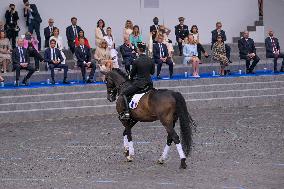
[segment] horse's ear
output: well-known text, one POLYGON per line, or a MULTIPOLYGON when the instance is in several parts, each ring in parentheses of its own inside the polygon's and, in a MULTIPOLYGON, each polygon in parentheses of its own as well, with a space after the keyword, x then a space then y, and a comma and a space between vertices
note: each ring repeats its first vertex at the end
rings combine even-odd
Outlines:
POLYGON ((100 71, 103 75, 107 75, 107 72, 105 71, 100 71))

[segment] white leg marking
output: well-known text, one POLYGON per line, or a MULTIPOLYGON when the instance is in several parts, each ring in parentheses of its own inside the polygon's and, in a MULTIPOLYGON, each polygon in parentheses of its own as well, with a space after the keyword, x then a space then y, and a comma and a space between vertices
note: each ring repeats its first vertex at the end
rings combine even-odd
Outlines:
POLYGON ((126 149, 130 148, 129 147, 127 136, 128 135, 125 135, 123 141, 125 150, 126 149))
POLYGON ((161 155, 162 160, 166 160, 168 158, 168 154, 170 149, 170 146, 166 145, 163 151, 162 156, 161 155))
POLYGON ((177 144, 176 145, 177 149, 180 157, 180 159, 186 158, 182 148, 181 143, 177 144))
POLYGON ((134 150, 133 143, 131 140, 129 143, 128 141, 129 149, 129 154, 130 156, 134 156, 134 150))

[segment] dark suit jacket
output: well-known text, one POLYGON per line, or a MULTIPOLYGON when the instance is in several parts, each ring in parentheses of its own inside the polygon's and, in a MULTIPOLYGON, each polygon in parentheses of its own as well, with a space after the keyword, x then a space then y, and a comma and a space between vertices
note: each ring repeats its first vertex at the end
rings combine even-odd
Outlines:
MULTIPOLYGON (((31 15, 32 14, 34 21, 38 22, 39 23, 43 22, 42 21, 41 17, 39 13, 36 5, 34 4, 30 4, 30 8, 32 9, 31 15)), ((24 14, 24 17, 27 17, 26 25, 29 26, 29 14, 24 14)))
MULTIPOLYGON (((12 53, 12 59, 13 65, 21 64, 20 63, 20 53, 18 47, 14 48, 14 49, 12 53)), ((30 62, 30 60, 28 52, 26 48, 23 48, 23 54, 25 58, 25 62, 29 64, 30 62)))
MULTIPOLYGON (((270 36, 269 38, 268 36, 265 40, 266 53, 266 57, 274 57, 273 48, 271 40, 270 36)), ((277 50, 281 51, 280 50, 280 47, 279 42, 277 38, 272 38, 274 39, 277 50)))
POLYGON ((78 65, 79 63, 83 63, 84 61, 87 62, 91 62, 91 49, 86 46, 84 46, 84 48, 85 54, 82 50, 80 46, 79 46, 75 48, 75 53, 77 60, 78 65))
MULTIPOLYGON (((217 42, 218 33, 216 28, 215 30, 214 30, 211 32, 212 36, 212 40, 211 41, 212 45, 216 42, 217 42)), ((225 31, 223 30, 221 30, 220 35, 221 35, 224 42, 227 40, 225 31)))
MULTIPOLYGON (((160 48, 158 43, 154 44, 153 45, 153 56, 154 60, 159 60, 161 58, 160 55, 160 48)), ((168 57, 169 56, 167 47, 166 45, 162 43, 163 53, 164 51, 164 56, 162 58, 168 57)))
POLYGON ((249 38, 248 39, 246 42, 245 38, 240 39, 238 42, 238 46, 241 59, 242 57, 246 57, 247 55, 251 53, 255 53, 256 55, 256 50, 253 39, 249 38))
POLYGON ((134 81, 133 82, 132 84, 140 88, 144 88, 147 85, 151 83, 152 83, 151 76, 152 75, 155 73, 155 66, 152 60, 144 54, 142 54, 133 62, 132 69, 130 74, 130 78, 134 81))
MULTIPOLYGON (((74 34, 73 26, 71 25, 67 27, 66 30, 66 36, 68 41, 70 41, 74 42, 76 38, 76 36, 74 34)), ((76 26, 77 32, 78 35, 80 33, 78 32, 82 30, 80 26, 76 26)))
MULTIPOLYGON (((129 47, 125 44, 124 44, 120 46, 120 50, 123 60, 123 64, 130 65, 128 64, 132 64, 133 60, 137 57, 136 56, 133 52, 132 54, 133 49, 130 47, 129 47)), ((135 51, 135 48, 133 45, 134 49, 135 51)))
POLYGON ((179 38, 183 39, 182 40, 189 35, 189 30, 187 25, 183 25, 183 27, 180 26, 182 25, 177 25, 176 27, 175 25, 175 30, 176 40, 178 41, 179 38))
POLYGON ((6 23, 6 27, 8 26, 13 28, 17 25, 17 21, 19 20, 18 12, 16 10, 14 14, 11 14, 11 13, 8 9, 5 14, 6 23), (13 22, 12 24, 11 22, 11 18, 13 22))
MULTIPOLYGON (((45 63, 46 62, 49 64, 53 64, 52 60, 53 61, 52 57, 53 58, 51 55, 51 48, 47 48, 45 51, 44 56, 45 63)), ((60 58, 58 59, 60 59, 60 63, 64 60, 59 49, 55 48, 56 59, 60 58)))
MULTIPOLYGON (((49 26, 45 28, 44 29, 45 42, 45 46, 48 47, 49 47, 49 40, 52 34, 50 31, 49 26)), ((55 28, 53 25, 53 30, 55 28)))

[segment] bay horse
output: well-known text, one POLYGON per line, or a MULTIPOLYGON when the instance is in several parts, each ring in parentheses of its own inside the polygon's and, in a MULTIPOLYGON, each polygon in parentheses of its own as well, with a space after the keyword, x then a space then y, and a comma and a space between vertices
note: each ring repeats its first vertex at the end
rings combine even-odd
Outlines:
MULTIPOLYGON (((134 125, 138 122, 152 122, 159 120, 165 128, 168 135, 166 145, 161 156, 158 161, 159 164, 163 164, 167 158, 172 142, 175 142, 181 161, 180 168, 184 169, 187 167, 185 158, 189 156, 192 146, 192 128, 196 124, 188 112, 185 99, 179 92, 163 89, 155 90, 157 89, 151 89, 140 99, 137 108, 130 110, 131 120, 120 120, 125 128, 123 133, 124 149, 124 154, 129 162, 133 161, 134 151, 131 130, 134 125), (180 122, 181 143, 179 137, 174 128, 178 118, 180 122)), ((126 89, 131 83, 126 74, 119 69, 113 69, 112 71, 102 74, 106 75, 105 80, 107 88, 107 98, 110 102, 114 102, 119 95, 116 104, 116 109, 119 115, 124 111, 124 101, 123 97, 119 96, 124 89, 126 89)))

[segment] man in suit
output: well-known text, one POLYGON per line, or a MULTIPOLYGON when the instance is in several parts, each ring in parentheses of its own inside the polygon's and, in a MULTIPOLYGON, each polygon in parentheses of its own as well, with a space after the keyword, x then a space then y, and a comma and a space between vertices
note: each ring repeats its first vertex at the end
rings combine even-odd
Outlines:
POLYGON ((265 39, 266 55, 267 58, 274 58, 274 73, 278 73, 279 71, 277 69, 277 60, 280 58, 282 58, 282 65, 280 71, 280 72, 284 72, 284 53, 281 53, 280 48, 279 42, 277 38, 274 37, 274 33, 271 29, 268 33, 269 36, 265 39))
MULTIPOLYGON (((217 22, 216 25, 216 29, 211 32, 212 36, 212 39, 211 44, 212 42, 211 48, 211 50, 214 44, 215 43, 217 42, 217 38, 220 34, 222 37, 224 43, 227 40, 225 31, 223 30, 222 29, 222 24, 221 22, 217 22)), ((226 53, 226 57, 228 58, 230 63, 232 63, 232 60, 231 62, 230 57, 231 49, 229 45, 225 44, 226 53)))
POLYGON ((55 84, 54 74, 54 70, 55 68, 59 68, 64 70, 64 75, 63 84, 69 84, 71 83, 67 81, 67 79, 68 65, 64 64, 61 64, 62 60, 63 62, 64 60, 59 49, 55 48, 56 44, 56 40, 52 39, 50 42, 50 48, 48 48, 45 50, 45 54, 44 56, 47 63, 50 69, 51 73, 51 84, 55 84))
POLYGON ((24 79, 23 78, 22 84, 27 86, 28 85, 28 81, 32 75, 35 71, 35 69, 30 65, 30 61, 27 49, 23 47, 24 43, 24 40, 21 38, 19 38, 17 42, 18 46, 18 47, 13 50, 12 54, 13 70, 16 71, 16 81, 15 86, 19 86, 20 71, 23 69, 26 70, 28 70, 28 73, 24 79))
POLYGON ((157 43, 153 45, 153 57, 154 61, 157 65, 157 79, 161 79, 161 78, 160 74, 161 70, 163 64, 167 64, 169 67, 170 78, 174 77, 173 76, 173 63, 170 57, 168 52, 167 47, 166 45, 162 43, 163 41, 163 35, 159 34, 157 39, 157 43))
POLYGON ((259 61, 260 59, 256 54, 256 50, 253 39, 249 38, 249 32, 247 31, 246 30, 243 34, 243 38, 238 41, 238 46, 239 50, 240 58, 246 60, 246 73, 254 74, 254 71, 253 71, 255 67, 259 61), (252 64, 250 65, 251 60, 253 60, 252 64))
POLYGON ((49 46, 49 40, 53 33, 53 29, 55 28, 54 25, 54 21, 51 17, 48 21, 49 26, 48 26, 45 28, 44 28, 45 44, 45 48, 48 48, 49 46))
POLYGON ((124 44, 120 46, 120 50, 123 60, 123 62, 121 62, 125 65, 125 69, 128 74, 130 74, 130 67, 135 59, 136 57, 136 50, 135 46, 131 44, 129 38, 124 38, 124 44))
POLYGON ((184 25, 184 19, 185 21, 184 17, 179 17, 178 19, 180 23, 179 25, 175 26, 175 30, 176 40, 178 44, 180 54, 178 55, 181 56, 182 56, 183 52, 183 48, 182 43, 185 37, 188 37, 189 33, 189 30, 187 25, 184 25))
POLYGON ((85 45, 85 40, 84 38, 80 38, 79 41, 79 46, 75 48, 75 54, 77 58, 77 64, 81 69, 82 76, 83 78, 83 82, 86 83, 92 83, 94 82, 94 78, 96 67, 95 63, 93 62, 91 62, 91 49, 86 46, 85 45), (89 75, 89 79, 87 81, 86 78, 86 68, 91 68, 91 71, 89 75))
POLYGON ((149 89, 153 88, 153 85, 151 77, 155 72, 155 66, 152 60, 145 54, 146 46, 145 44, 138 44, 138 53, 139 55, 137 59, 133 62, 133 66, 131 71, 130 74, 130 80, 132 80, 132 84, 121 93, 125 103, 125 111, 120 117, 121 120, 129 119, 130 117, 129 105, 128 104, 127 98, 132 96, 136 94, 137 92, 141 91, 147 87, 149 87, 149 89))
POLYGON ((39 13, 36 5, 34 4, 29 4, 29 0, 23 0, 24 6, 25 4, 24 11, 24 17, 28 18, 27 19, 26 24, 28 27, 28 31, 32 34, 33 34, 34 29, 37 36, 37 40, 39 41, 39 52, 41 49, 41 41, 40 28, 40 24, 42 21, 41 17, 39 13))
POLYGON ((77 19, 76 17, 72 17, 71 20, 72 25, 68 26, 66 29, 66 36, 68 41, 68 45, 72 53, 74 54, 75 50, 75 41, 76 37, 78 37, 79 32, 82 30, 80 26, 77 26, 77 19))
POLYGON ((160 25, 158 24, 159 22, 159 20, 156 16, 153 20, 154 25, 150 26, 150 32, 152 35, 152 39, 153 43, 156 43, 156 37, 157 33, 159 30, 160 25))

